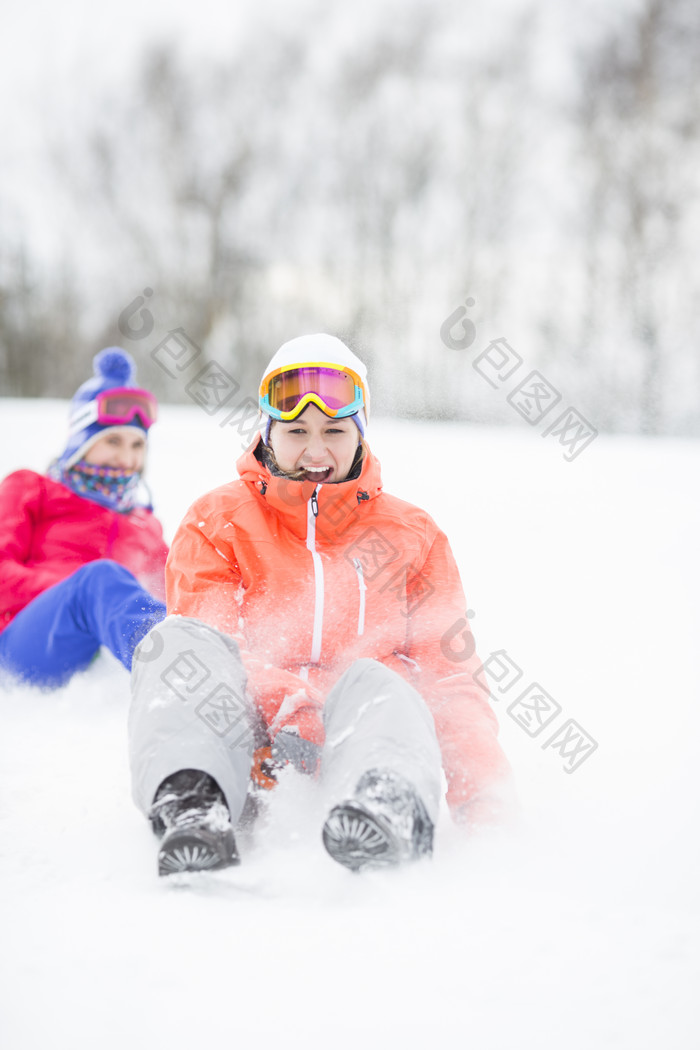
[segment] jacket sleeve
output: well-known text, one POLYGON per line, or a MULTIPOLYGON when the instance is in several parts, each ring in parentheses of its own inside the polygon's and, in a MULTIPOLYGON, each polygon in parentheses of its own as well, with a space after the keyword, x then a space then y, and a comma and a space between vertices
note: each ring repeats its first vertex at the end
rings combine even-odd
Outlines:
POLYGON ((0 629, 31 601, 45 590, 62 580, 73 571, 74 566, 60 562, 45 562, 38 566, 28 565, 32 549, 32 538, 37 524, 41 519, 44 488, 41 476, 28 469, 11 473, 0 485, 0 629))
POLYGON ((488 693, 475 676, 481 665, 466 614, 466 604, 457 566, 445 535, 438 530, 422 566, 407 574, 405 599, 409 630, 409 657, 412 662, 413 683, 426 701, 433 715, 448 784, 447 800, 453 815, 467 823, 478 823, 482 820, 500 820, 513 806, 514 796, 510 766, 497 740, 498 726, 496 717, 488 702, 488 693))
POLYGON ((135 574, 143 587, 152 595, 160 600, 165 600, 165 567, 169 551, 163 536, 162 525, 152 512, 147 512, 146 522, 147 526, 146 541, 142 541, 144 548, 145 567, 135 574))
POLYGON ((227 543, 224 549, 216 546, 205 532, 206 525, 196 503, 185 517, 174 537, 166 567, 166 600, 168 613, 196 618, 233 637, 238 643, 248 679, 248 689, 263 717, 272 738, 282 729, 290 730, 316 744, 323 744, 323 728, 320 714, 322 702, 321 693, 295 674, 265 663, 246 649, 242 627, 239 622, 242 581, 232 546, 227 543))

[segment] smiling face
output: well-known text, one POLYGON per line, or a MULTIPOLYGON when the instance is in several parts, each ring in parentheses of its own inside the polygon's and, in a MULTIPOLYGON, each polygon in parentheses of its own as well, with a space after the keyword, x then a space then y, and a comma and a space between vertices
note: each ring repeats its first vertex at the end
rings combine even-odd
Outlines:
POLYGON ((350 472, 360 439, 359 430, 351 418, 335 419, 326 415, 317 406, 311 404, 293 421, 275 421, 271 427, 269 441, 278 466, 285 473, 292 474, 303 471, 303 480, 312 480, 318 483, 337 483, 345 480, 350 472))
POLYGON ((141 471, 144 465, 146 448, 146 441, 143 431, 133 426, 124 426, 111 429, 93 443, 86 452, 83 457, 86 462, 95 465, 116 468, 135 473, 141 471))

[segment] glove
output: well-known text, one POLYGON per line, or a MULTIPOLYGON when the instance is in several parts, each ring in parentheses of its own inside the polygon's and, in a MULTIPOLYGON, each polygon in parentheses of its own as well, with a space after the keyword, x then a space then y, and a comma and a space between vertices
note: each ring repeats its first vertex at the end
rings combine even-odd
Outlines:
POLYGON ((250 774, 253 782, 259 787, 266 790, 270 790, 276 786, 277 780, 277 773, 279 766, 272 755, 272 750, 270 746, 263 746, 254 751, 250 774))
MULTIPOLYGON (((248 689, 267 725, 272 727, 274 723, 284 724, 294 722, 294 715, 298 708, 320 706, 322 702, 322 694, 313 686, 295 674, 255 660, 245 665, 248 675, 248 689)), ((321 742, 323 737, 321 729, 321 742)))
POLYGON ((278 732, 272 745, 271 754, 272 759, 280 765, 291 764, 299 773, 315 776, 319 769, 321 750, 320 745, 301 736, 292 727, 283 729, 278 732))
POLYGON ((251 767, 251 779, 260 789, 271 790, 277 785, 277 773, 286 765, 290 764, 302 774, 317 775, 322 747, 303 738, 292 730, 283 729, 278 733, 272 746, 266 745, 255 750, 251 767))

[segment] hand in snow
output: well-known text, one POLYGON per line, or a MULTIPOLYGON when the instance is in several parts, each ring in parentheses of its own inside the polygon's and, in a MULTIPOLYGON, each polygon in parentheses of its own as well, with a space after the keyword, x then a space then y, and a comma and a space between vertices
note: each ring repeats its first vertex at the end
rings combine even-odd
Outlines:
MULTIPOLYGON (((275 727, 293 723, 295 711, 305 707, 320 708, 323 698, 320 692, 297 675, 282 669, 269 665, 263 665, 255 661, 254 666, 247 665, 248 675, 248 689, 262 714, 266 723, 274 731, 275 727)), ((323 743, 323 734, 321 729, 321 738, 316 742, 323 743)))
POLYGON ((292 729, 282 729, 277 734, 272 746, 272 759, 282 765, 291 764, 301 773, 309 775, 317 775, 320 761, 321 747, 317 744, 304 738, 292 729))

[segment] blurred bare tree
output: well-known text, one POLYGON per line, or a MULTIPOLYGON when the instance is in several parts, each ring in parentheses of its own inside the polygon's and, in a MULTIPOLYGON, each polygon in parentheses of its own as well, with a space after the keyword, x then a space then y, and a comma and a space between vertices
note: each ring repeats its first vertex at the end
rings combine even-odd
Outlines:
MULTIPOLYGON (((109 101, 110 120, 99 120, 89 131, 86 150, 66 150, 61 157, 66 183, 83 197, 104 240, 157 293, 152 306, 158 309, 162 328, 181 328, 194 341, 222 357, 218 330, 230 331, 230 321, 247 314, 249 290, 266 260, 257 251, 246 215, 249 188, 265 162, 256 116, 264 73, 258 58, 249 53, 230 66, 192 69, 172 49, 160 47, 145 53, 137 83, 126 97, 109 101)), ((118 298, 102 334, 103 341, 119 341, 120 334, 116 328, 118 298)), ((146 361, 144 378, 163 383, 164 378, 146 361)), ((232 356, 230 338, 223 358, 232 356)))
MULTIPOLYGON (((348 35, 345 12, 318 2, 312 22, 237 37, 226 60, 198 61, 170 44, 146 49, 135 78, 87 103, 81 117, 52 135, 52 163, 76 216, 65 258, 51 283, 34 278, 30 250, 0 259, 0 375, 8 391, 30 394, 60 393, 68 379, 81 379, 97 347, 124 341, 117 322, 123 308, 147 287, 156 324, 153 341, 178 328, 253 393, 261 367, 281 341, 305 331, 331 330, 350 341, 369 361, 378 397, 387 410, 421 416, 518 421, 504 399, 474 377, 471 354, 446 351, 439 334, 445 317, 471 294, 481 345, 504 335, 600 428, 700 432, 700 408, 691 383, 700 381, 693 341, 699 337, 694 234, 699 228, 699 25, 692 0, 646 0, 613 18, 615 28, 591 38, 578 66, 578 82, 564 99, 538 79, 543 50, 551 45, 534 2, 503 20, 473 4, 406 0, 399 20, 391 5, 377 4, 359 30, 348 35), (46 345, 53 346, 59 371, 41 358, 46 345)), ((146 341, 139 343, 139 378, 168 400, 186 399, 183 384, 156 367, 146 341)))
POLYGON ((590 304, 586 341, 613 338, 618 350, 607 360, 624 360, 619 374, 601 378, 620 407, 608 406, 609 423, 635 423, 643 432, 656 433, 673 425, 674 393, 684 383, 682 366, 688 344, 698 341, 698 293, 697 248, 685 238, 690 219, 696 230, 700 200, 700 80, 700 22, 697 5, 689 0, 647 0, 601 43, 585 71, 581 131, 588 180, 586 261, 590 304))
POLYGON ((83 340, 80 299, 76 279, 68 263, 54 275, 48 277, 36 266, 27 245, 5 243, 0 250, 0 396, 21 396, 41 394, 62 397, 69 396, 84 378, 82 363, 76 352, 83 340))

